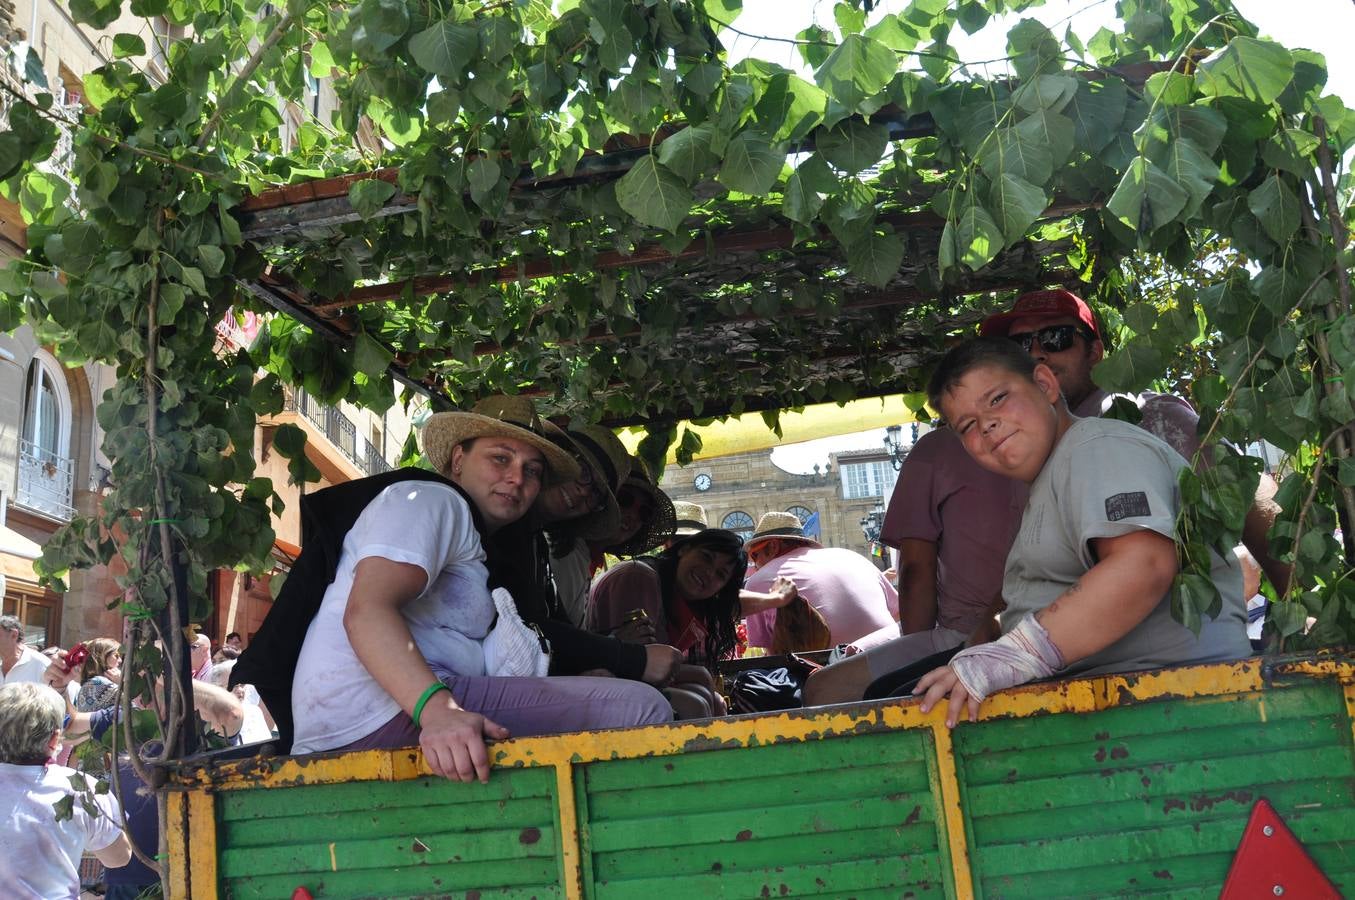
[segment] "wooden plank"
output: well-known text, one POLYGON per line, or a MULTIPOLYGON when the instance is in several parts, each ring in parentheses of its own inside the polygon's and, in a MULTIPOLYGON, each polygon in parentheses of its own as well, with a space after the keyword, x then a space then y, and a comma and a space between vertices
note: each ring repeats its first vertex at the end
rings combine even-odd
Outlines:
POLYGON ((169 884, 171 895, 175 897, 192 897, 189 882, 191 866, 193 861, 189 851, 191 844, 187 809, 189 793, 169 792, 166 796, 166 820, 164 824, 170 873, 169 884))
POLYGON ((920 858, 932 858, 936 854, 938 838, 935 822, 906 826, 866 828, 847 831, 816 831, 773 838, 725 841, 594 854, 595 877, 602 881, 657 877, 716 871, 726 873, 769 870, 789 865, 826 864, 910 854, 920 858))
POLYGON ((599 900, 652 900, 656 898, 769 897, 812 895, 826 891, 855 892, 854 888, 893 889, 894 897, 943 897, 944 893, 940 870, 934 857, 914 856, 898 856, 879 859, 852 861, 822 865, 786 865, 777 870, 726 873, 715 872, 658 878, 600 881, 594 885, 594 896, 599 900))
MULTIPOLYGON (((1074 860, 1089 866, 1109 865, 1144 859, 1160 859, 1206 853, 1231 851, 1237 847, 1250 809, 1241 809, 1236 814, 1218 818, 1206 829, 1196 822, 1153 829, 1118 833, 1093 833, 1048 840, 1035 836, 1024 842, 974 848, 975 872, 982 878, 998 874, 1013 874, 1055 871, 1074 860)), ((1304 844, 1348 839, 1350 829, 1350 810, 1308 811, 1290 817, 1286 822, 1304 844)), ((1090 820, 1087 827, 1096 828, 1096 821, 1090 820)))
POLYGON ((579 900, 583 893, 583 883, 581 878, 579 822, 573 787, 573 766, 567 762, 556 765, 556 812, 555 829, 559 837, 558 856, 560 864, 560 882, 569 900, 579 900))
POLYGON ((657 816, 649 822, 649 827, 640 827, 644 820, 626 820, 591 823, 591 845, 594 853, 707 843, 714 840, 739 841, 804 833, 830 833, 864 827, 901 827, 920 818, 922 808, 930 803, 927 795, 894 795, 877 798, 862 798, 766 808, 727 809, 678 817, 657 816))
POLYGON ((218 839, 215 806, 215 795, 205 792, 198 792, 187 795, 187 813, 191 846, 191 854, 189 896, 206 900, 215 900, 219 885, 218 870, 218 839))
POLYGON ((1035 777, 1126 769, 1156 764, 1168 764, 1197 755, 1244 755, 1302 750, 1313 751, 1345 740, 1346 723, 1343 716, 1292 722, 1289 727, 1276 728, 1258 727, 1253 723, 1126 738, 1115 742, 1047 747, 1035 745, 1031 749, 989 753, 965 758, 964 765, 966 779, 977 784, 1020 781, 1035 777))
POLYGON ((544 827, 466 832, 422 831, 395 838, 286 844, 286 834, 279 834, 277 844, 270 847, 227 848, 220 853, 221 872, 228 879, 260 875, 433 865, 452 863, 467 865, 504 860, 528 860, 536 858, 556 859, 556 833, 553 826, 542 822, 544 827))
POLYGON ((280 833, 296 844, 308 840, 344 840, 395 836, 427 830, 441 833, 519 828, 551 821, 555 807, 548 796, 523 800, 399 807, 385 807, 329 813, 311 813, 302 806, 295 809, 296 815, 239 819, 222 823, 222 842, 229 847, 269 846, 277 843, 280 833))
POLYGON ((970 787, 966 795, 974 818, 1045 810, 1066 805, 1076 805, 1092 796, 1107 795, 1145 800, 1166 798, 1192 792, 1217 792, 1281 782, 1306 776, 1347 780, 1355 770, 1350 747, 1328 747, 1304 753, 1304 773, 1295 773, 1293 758, 1273 753, 1229 757, 1225 766, 1216 759, 1193 759, 1102 773, 1090 773, 1021 780, 1019 784, 1003 783, 970 787))
POLYGON ((1089 715, 1046 718, 1004 719, 984 722, 979 729, 959 729, 956 735, 957 748, 966 755, 995 753, 1015 749, 1027 749, 1035 742, 1042 746, 1114 740, 1126 733, 1135 735, 1176 733, 1223 725, 1311 718, 1337 714, 1341 709, 1340 692, 1336 685, 1317 683, 1267 692, 1253 691, 1227 696, 1147 703, 1101 710, 1089 715))
POLYGON ((262 876, 230 880, 226 885, 232 900, 248 898, 267 900, 290 897, 297 887, 306 887, 317 899, 391 897, 404 895, 445 897, 460 892, 516 898, 543 898, 564 896, 556 882, 556 868, 553 858, 471 865, 459 863, 364 870, 262 876))
MULTIPOLYGON (((1238 771, 1233 781, 1243 781, 1238 786, 1212 790, 1193 787, 1164 795, 1144 797, 1121 793, 1114 789, 1086 790, 1072 803, 1052 799, 1050 809, 997 816, 984 817, 971 805, 971 826, 976 843, 984 846, 1020 842, 1035 834, 1047 838, 1071 837, 1086 832, 1091 821, 1098 831, 1145 829, 1186 822, 1205 822, 1237 812, 1249 812, 1255 801, 1265 796, 1284 818, 1296 810, 1315 809, 1345 809, 1355 823, 1355 811, 1351 801, 1355 778, 1322 778, 1293 782, 1245 782, 1246 772, 1238 771)), ((1027 786, 1022 784, 1008 790, 1025 793, 1027 786)), ((1309 767, 1305 759, 1305 771, 1317 774, 1323 770, 1309 767)), ((1291 774, 1295 760, 1289 759, 1291 774)))
POLYGON ((886 793, 919 792, 925 795, 928 789, 927 767, 921 762, 883 765, 858 768, 844 767, 832 772, 830 777, 808 778, 789 778, 782 774, 767 776, 757 769, 745 769, 741 761, 737 772, 728 772, 735 778, 691 784, 645 787, 590 793, 589 804, 592 821, 649 817, 656 808, 675 815, 705 811, 715 807, 739 808, 875 796, 886 793))
POLYGON ((1146 860, 1114 865, 1083 866, 1079 859, 1067 859, 1062 868, 1030 874, 994 876, 982 879, 980 885, 984 896, 1005 897, 1053 897, 1122 896, 1152 891, 1161 887, 1194 888, 1200 896, 1216 895, 1231 862, 1232 851, 1183 857, 1146 860))
MULTIPOLYGON (((922 737, 916 732, 891 732, 880 734, 860 734, 847 741, 839 738, 746 748, 739 755, 741 769, 764 776, 798 774, 810 767, 823 772, 862 764, 876 765, 882 762, 899 763, 921 761, 923 757, 922 737)), ((651 759, 614 760, 586 765, 584 769, 590 794, 611 790, 632 790, 638 782, 650 787, 693 784, 729 778, 728 760, 721 752, 699 753, 677 755, 665 760, 663 766, 656 766, 651 759)))
POLYGON ((553 796, 553 770, 496 770, 487 784, 452 782, 439 777, 429 776, 406 782, 389 783, 372 781, 356 776, 351 783, 304 785, 298 787, 226 792, 221 795, 221 816, 224 822, 248 818, 269 818, 293 815, 302 809, 308 814, 379 810, 446 804, 455 805, 530 799, 553 796))
POLYGON ((974 888, 970 850, 971 840, 965 816, 964 789, 952 741, 953 732, 944 722, 944 704, 934 711, 940 714, 932 722, 932 736, 935 750, 934 763, 935 776, 933 794, 935 801, 945 810, 946 850, 945 859, 949 876, 948 893, 961 899, 973 896, 974 888))

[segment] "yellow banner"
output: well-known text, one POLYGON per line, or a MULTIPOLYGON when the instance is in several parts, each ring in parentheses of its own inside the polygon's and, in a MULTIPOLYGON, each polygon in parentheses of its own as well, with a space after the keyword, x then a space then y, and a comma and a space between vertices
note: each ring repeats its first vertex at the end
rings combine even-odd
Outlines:
MULTIPOLYGON (((687 428, 699 435, 702 441, 702 450, 694 455, 694 461, 765 449, 827 437, 919 421, 904 403, 901 394, 889 397, 856 400, 839 407, 835 402, 806 407, 802 412, 783 412, 780 418, 782 437, 778 436, 767 427, 759 413, 749 413, 708 425, 695 425, 685 421, 678 424, 677 441, 681 439, 683 428, 687 428)), ((636 428, 620 432, 620 439, 633 453, 645 435, 644 429, 636 428)), ((676 462, 676 441, 668 454, 667 463, 676 462)))

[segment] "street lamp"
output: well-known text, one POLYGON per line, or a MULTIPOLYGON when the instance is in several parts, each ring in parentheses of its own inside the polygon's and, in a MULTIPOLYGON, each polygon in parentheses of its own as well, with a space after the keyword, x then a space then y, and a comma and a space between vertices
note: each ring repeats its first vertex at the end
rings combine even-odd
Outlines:
MULTIPOLYGON (((898 425, 886 426, 886 435, 883 442, 890 464, 895 471, 899 471, 912 444, 904 446, 901 440, 902 426, 898 425)), ((912 426, 912 443, 916 442, 918 435, 918 427, 916 421, 912 426)))

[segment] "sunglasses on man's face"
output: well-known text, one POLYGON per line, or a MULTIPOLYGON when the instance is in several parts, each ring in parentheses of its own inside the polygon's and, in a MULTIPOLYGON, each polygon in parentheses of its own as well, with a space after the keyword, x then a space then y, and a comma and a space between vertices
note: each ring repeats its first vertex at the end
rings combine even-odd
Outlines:
POLYGON ((1008 339, 1018 344, 1025 351, 1029 353, 1037 341, 1044 352, 1059 352, 1069 349, 1073 344, 1074 336, 1081 335, 1090 342, 1091 338, 1084 329, 1072 324, 1064 324, 1044 327, 1035 331, 1009 334, 1008 339))

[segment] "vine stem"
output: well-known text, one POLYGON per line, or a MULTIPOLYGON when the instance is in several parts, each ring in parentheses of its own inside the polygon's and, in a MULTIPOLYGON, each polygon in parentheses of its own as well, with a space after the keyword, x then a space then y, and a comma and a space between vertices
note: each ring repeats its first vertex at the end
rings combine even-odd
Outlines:
MULTIPOLYGON (((1320 483, 1324 459, 1327 450, 1333 439, 1339 435, 1341 431, 1334 431, 1321 444, 1315 454, 1313 474, 1309 490, 1300 509, 1293 540, 1294 551, 1296 562, 1298 557, 1298 545, 1303 535, 1306 517, 1314 502, 1320 483)), ((1285 600, 1290 603, 1290 596, 1298 590, 1298 578, 1292 578, 1285 595, 1285 600)))
POLYGON ((198 151, 204 150, 213 133, 218 126, 225 112, 262 62, 264 55, 285 35, 292 25, 293 14, 289 10, 284 12, 274 29, 256 49, 232 82, 204 127, 197 143, 198 151))

